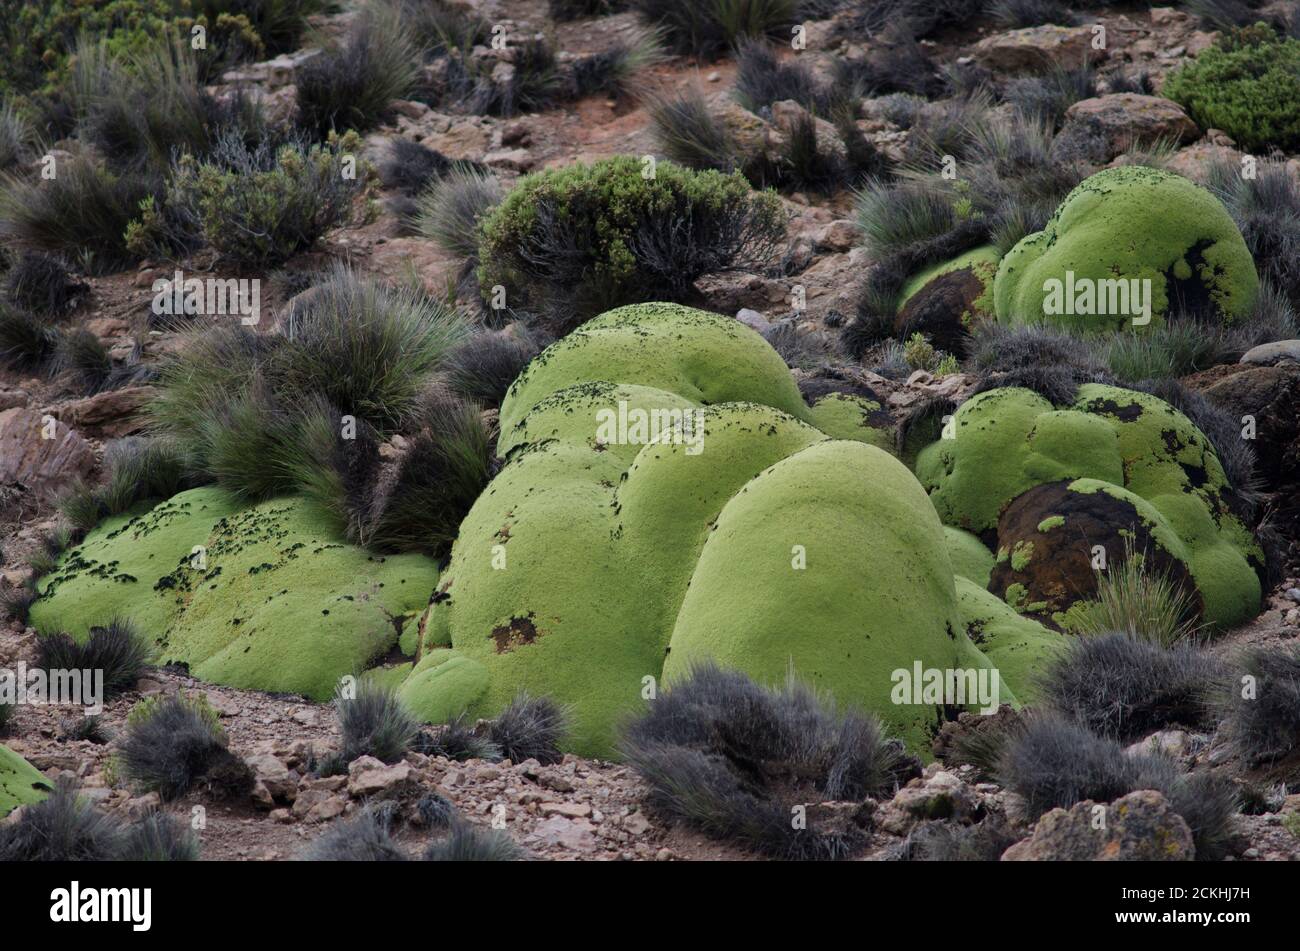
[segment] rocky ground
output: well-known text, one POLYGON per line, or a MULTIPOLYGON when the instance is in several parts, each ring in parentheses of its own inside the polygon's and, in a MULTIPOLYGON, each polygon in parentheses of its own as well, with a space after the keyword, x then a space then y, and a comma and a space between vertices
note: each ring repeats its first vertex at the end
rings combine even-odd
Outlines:
MULTIPOLYGON (((170 807, 182 814, 204 812, 200 836, 205 860, 290 859, 326 827, 355 813, 363 800, 395 799, 408 819, 398 837, 414 851, 435 833, 420 825, 414 804, 424 792, 437 791, 475 823, 500 825, 535 858, 661 860, 746 857, 740 851, 660 822, 642 806, 643 786, 624 766, 567 756, 561 764, 458 762, 413 753, 395 767, 362 758, 345 775, 320 779, 307 775, 307 761, 337 744, 339 734, 329 705, 202 684, 177 671, 159 669, 107 707, 102 720, 111 732, 122 730, 127 712, 142 696, 181 689, 205 694, 218 712, 232 749, 251 764, 259 780, 250 801, 220 802, 195 792, 170 807)), ((0 373, 0 571, 5 585, 20 586, 42 535, 56 526, 51 497, 75 479, 99 479, 106 444, 141 430, 138 411, 152 392, 147 383, 83 397, 61 380, 0 373), (50 417, 56 420, 54 439, 39 438, 50 417)), ((392 136, 412 138, 453 157, 484 161, 507 181, 527 171, 620 154, 649 154, 655 150, 645 109, 634 100, 594 97, 536 115, 502 119, 441 114, 417 102, 400 103, 394 124, 367 137, 373 154, 392 136)), ((793 258, 807 263, 790 275, 742 274, 707 280, 701 289, 711 309, 738 315, 761 330, 790 317, 796 284, 805 290, 807 310, 793 318, 802 334, 822 334, 829 315, 852 313, 853 284, 866 263, 851 216, 852 194, 829 197, 786 195, 793 258)), ((935 765, 888 802, 867 805, 875 830, 867 859, 897 859, 906 834, 926 816, 948 815, 960 822, 1002 813, 1018 832, 1020 854, 1069 854, 1071 814, 1062 813, 1050 828, 1017 826, 1015 797, 976 778, 970 766, 948 771, 935 765)), ((71 773, 104 808, 135 815, 157 803, 156 793, 141 797, 113 783, 106 770, 113 746, 64 739, 59 710, 21 706, 3 741, 52 778, 71 773)), ((114 355, 152 364, 179 344, 178 336, 149 328, 150 287, 172 268, 146 261, 137 272, 85 279, 86 288, 73 320, 106 341, 114 355)), ((431 291, 453 284, 458 264, 426 239, 400 236, 395 215, 386 211, 371 225, 334 234, 322 249, 294 263, 303 268, 335 257, 394 280, 416 275, 431 291)), ((1101 11, 1094 19, 1107 27, 1109 64, 1160 76, 1214 39, 1184 12, 1159 7, 1148 12, 1101 11)), ((1103 97, 1085 102, 1070 120, 1107 128, 1114 141, 1156 129, 1183 143, 1172 165, 1194 176, 1212 157, 1236 155, 1232 141, 1215 130, 1197 130, 1171 102, 1157 110, 1137 97, 1103 97)), ((1012 68, 1031 50, 1086 56, 1090 27, 1045 27, 1032 31, 946 35, 922 43, 937 60, 974 60, 995 70, 1012 68)), ((1224 652, 1252 643, 1290 641, 1300 635, 1300 536, 1289 500, 1278 498, 1279 523, 1291 549, 1286 576, 1257 620, 1217 642, 1224 652)), ((1300 796, 1292 795, 1281 813, 1238 818, 1243 860, 1300 860, 1300 838, 1285 826, 1300 810, 1300 796)), ((861 371, 897 412, 933 396, 960 397, 973 382, 959 373, 936 380, 920 371, 902 383, 861 371)), ((654 69, 648 83, 670 88, 694 82, 710 97, 726 95, 734 80, 734 64, 674 58, 654 69)), ((571 55, 598 50, 639 26, 633 14, 619 14, 560 26, 563 49, 571 55)), ((293 70, 301 55, 245 69, 272 108, 291 108, 293 70)), ((1172 731, 1148 740, 1205 769, 1223 764, 1215 737, 1172 731)), ((544 2, 482 3, 488 17, 524 34, 547 26, 544 2)), ((0 630, 0 667, 34 659, 35 632, 14 622, 0 630)), ((861 121, 877 145, 897 155, 905 136, 884 119, 861 121)), ((1164 815, 1162 803, 1135 801, 1131 813, 1158 825, 1164 815)), ((1209 390, 1237 371, 1218 367, 1192 382, 1209 390)), ((284 295, 264 281, 262 311, 274 314, 284 295)), ((214 261, 187 261, 186 276, 212 275, 214 261)), ((810 24, 809 48, 816 50, 829 25, 810 24)), ((345 14, 321 25, 338 28, 345 14)))

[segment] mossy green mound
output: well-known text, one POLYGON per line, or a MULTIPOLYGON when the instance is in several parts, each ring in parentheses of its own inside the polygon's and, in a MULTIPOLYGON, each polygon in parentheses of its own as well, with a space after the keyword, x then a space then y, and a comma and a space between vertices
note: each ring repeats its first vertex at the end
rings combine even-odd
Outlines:
MULTIPOLYGON (((970 273, 979 281, 985 292, 976 298, 976 306, 980 315, 993 316, 993 283, 1001 257, 995 245, 981 245, 963 253, 955 258, 929 266, 913 275, 905 282, 900 292, 898 306, 900 310, 904 309, 915 294, 940 276, 960 271, 970 273)), ((973 313, 967 316, 967 321, 977 315, 973 313)))
POLYGON ((1100 384, 1085 384, 1069 407, 1059 408, 1026 388, 987 390, 964 403, 953 416, 952 437, 932 443, 917 457, 916 472, 944 523, 978 535, 999 551, 989 587, 1019 610, 1067 627, 1070 607, 1095 591, 1098 566, 1124 558, 1126 550, 1149 553, 1161 570, 1195 586, 1205 622, 1224 628, 1253 617, 1259 610, 1264 557, 1258 543, 1239 516, 1239 502, 1208 439, 1184 415, 1155 396, 1100 384))
POLYGON ((298 498, 278 499, 243 509, 218 488, 186 491, 142 513, 109 519, 63 556, 54 572, 43 578, 30 618, 38 629, 67 631, 79 640, 111 616, 129 617, 153 643, 158 661, 186 663, 200 679, 242 688, 299 693, 321 700, 330 696, 340 676, 359 673, 397 646, 403 626, 421 613, 438 576, 432 560, 420 555, 377 556, 340 541, 308 503, 298 498))
POLYGON ((5 817, 17 807, 42 801, 54 788, 47 778, 21 756, 0 744, 0 818, 5 817))
POLYGON ((1254 262, 1237 227, 1222 204, 1209 191, 1178 175, 1140 165, 1106 169, 1081 182, 1063 201, 1044 230, 1024 237, 1001 261, 993 288, 997 320, 1013 324, 1048 323, 1078 331, 1109 331, 1160 324, 1175 300, 1191 311, 1216 313, 1226 324, 1247 317, 1253 308, 1258 286, 1254 262))
POLYGON ((624 308, 603 315, 542 353, 514 384, 502 406, 499 452, 509 460, 466 517, 423 624, 424 653, 400 693, 412 708, 431 721, 460 713, 491 717, 521 690, 554 697, 574 712, 573 749, 593 756, 612 753, 617 724, 663 684, 706 658, 739 668, 762 680, 781 681, 791 669, 844 702, 875 711, 916 750, 923 751, 942 714, 935 705, 891 703, 891 674, 919 662, 938 669, 989 667, 965 635, 943 529, 920 485, 900 462, 862 437, 874 411, 869 400, 804 403, 783 363, 760 336, 731 319, 662 303, 624 308), (656 413, 663 424, 688 419, 698 441, 670 428, 633 430, 656 413), (820 417, 839 439, 811 424, 820 417))

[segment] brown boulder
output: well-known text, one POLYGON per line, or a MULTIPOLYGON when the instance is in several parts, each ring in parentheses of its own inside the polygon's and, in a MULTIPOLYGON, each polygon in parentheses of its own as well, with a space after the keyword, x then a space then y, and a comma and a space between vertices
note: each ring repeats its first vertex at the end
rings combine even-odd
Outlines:
POLYGON ((101 438, 116 438, 140 432, 145 426, 140 411, 157 392, 151 386, 135 386, 105 391, 88 397, 46 409, 47 413, 79 430, 101 438))
POLYGON ((0 485, 17 485, 35 493, 52 492, 75 478, 88 476, 96 464, 94 450, 90 443, 66 424, 49 415, 33 409, 16 407, 0 412, 0 485))
POLYGON ((1106 49, 1093 49, 1094 32, 1087 26, 1069 27, 1043 25, 991 35, 978 42, 973 51, 975 59, 986 68, 999 72, 1034 71, 1045 71, 1055 64, 1067 68, 1077 67, 1085 61, 1097 61, 1106 57, 1106 49))
POLYGON ((1051 149, 1052 160, 1062 162, 1083 161, 1098 165, 1107 163, 1131 147, 1166 142, 1178 145, 1199 137, 1199 129, 1178 104, 1165 98, 1132 93, 1116 93, 1075 102, 1066 113, 1064 125, 1054 140, 1051 149))
POLYGON ((1173 811, 1160 793, 1152 790, 1142 790, 1128 794, 1105 806, 1086 800, 1068 809, 1053 809, 1039 820, 1031 837, 1013 845, 1001 856, 1004 861, 1188 861, 1195 855, 1192 834, 1185 820, 1173 811))

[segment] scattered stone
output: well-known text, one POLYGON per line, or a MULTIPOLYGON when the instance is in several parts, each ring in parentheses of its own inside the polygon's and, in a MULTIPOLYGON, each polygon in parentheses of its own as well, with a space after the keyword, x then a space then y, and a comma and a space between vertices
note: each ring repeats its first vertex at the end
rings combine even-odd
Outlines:
POLYGON ((1182 817, 1174 813, 1160 793, 1152 790, 1141 790, 1129 794, 1106 806, 1099 806, 1105 813, 1096 813, 1097 804, 1088 799, 1068 809, 1053 809, 1040 819, 1030 837, 1010 847, 1001 858, 1005 861, 1183 861, 1192 859, 1194 852, 1192 834, 1182 817), (1097 817, 1104 814, 1104 821, 1098 822, 1097 817))
POLYGON ((363 755, 349 764, 347 786, 350 795, 359 799, 377 799, 392 798, 408 790, 415 784, 412 767, 404 761, 390 766, 373 757, 363 755))

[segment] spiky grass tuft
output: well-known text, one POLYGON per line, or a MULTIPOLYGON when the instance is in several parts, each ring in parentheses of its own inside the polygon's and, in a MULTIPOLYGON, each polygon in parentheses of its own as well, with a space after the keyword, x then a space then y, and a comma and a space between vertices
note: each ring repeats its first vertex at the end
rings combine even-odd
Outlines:
POLYGON ((114 762, 123 778, 141 789, 157 792, 164 801, 174 799, 199 785, 218 798, 241 796, 251 791, 254 779, 250 768, 228 748, 225 734, 218 724, 216 714, 202 697, 175 694, 141 701, 130 713, 125 734, 114 762))
POLYGON ((365 754, 390 764, 399 761, 410 748, 419 730, 419 723, 408 711, 392 688, 370 681, 363 681, 357 686, 354 698, 340 693, 335 695, 334 704, 342 738, 342 756, 348 763, 365 754))
POLYGON ((66 633, 53 633, 40 636, 37 642, 37 666, 45 671, 63 670, 102 671, 105 696, 110 698, 132 689, 148 666, 150 651, 143 637, 128 619, 114 617, 102 626, 92 627, 84 643, 79 643, 66 633))
POLYGON ((524 856, 518 845, 508 836, 496 830, 483 830, 463 820, 453 820, 447 837, 430 844, 421 856, 424 861, 465 861, 472 862, 521 860, 524 856))
POLYGON ((501 751, 503 756, 516 764, 532 758, 544 765, 560 762, 563 757, 560 746, 569 729, 569 717, 563 708, 552 699, 544 697, 531 697, 521 692, 502 713, 493 719, 488 729, 488 737, 501 751))
POLYGON ((1164 647, 1169 647, 1196 634, 1200 628, 1195 594, 1166 574, 1144 567, 1144 558, 1129 544, 1120 563, 1113 563, 1098 575, 1096 596, 1082 603, 1077 610, 1077 628, 1086 634, 1118 633, 1164 647))
POLYGON ((876 720, 838 711, 793 678, 780 690, 761 687, 740 673, 704 665, 655 701, 646 715, 626 725, 619 749, 650 786, 649 801, 654 809, 706 833, 769 855, 791 858, 839 859, 848 856, 866 841, 855 821, 811 821, 806 829, 791 828, 790 809, 795 802, 858 800, 891 788, 900 759, 898 746, 885 739, 876 720))

